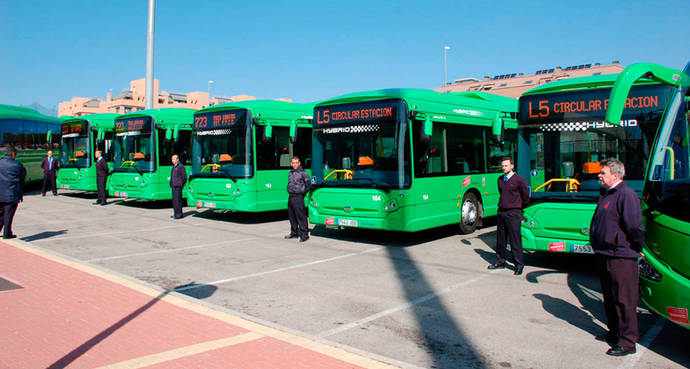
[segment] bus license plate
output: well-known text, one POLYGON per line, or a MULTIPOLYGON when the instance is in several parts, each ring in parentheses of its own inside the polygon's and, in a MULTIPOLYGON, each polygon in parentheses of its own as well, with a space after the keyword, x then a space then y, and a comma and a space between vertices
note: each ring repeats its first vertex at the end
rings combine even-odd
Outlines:
POLYGON ((592 247, 589 245, 583 245, 573 244, 572 247, 572 252, 577 253, 583 253, 592 254, 594 253, 592 247))
POLYGON ((203 205, 205 207, 212 208, 216 208, 216 203, 214 202, 204 202, 203 205))
POLYGON ((69 185, 63 185, 65 184, 61 185, 61 188, 64 189, 69 189, 69 185))
POLYGON ((357 227, 358 223, 357 224, 357 220, 345 219, 338 219, 338 225, 344 226, 357 227))
POLYGON ((128 197, 128 193, 126 192, 120 192, 119 195, 119 197, 127 198, 128 197))

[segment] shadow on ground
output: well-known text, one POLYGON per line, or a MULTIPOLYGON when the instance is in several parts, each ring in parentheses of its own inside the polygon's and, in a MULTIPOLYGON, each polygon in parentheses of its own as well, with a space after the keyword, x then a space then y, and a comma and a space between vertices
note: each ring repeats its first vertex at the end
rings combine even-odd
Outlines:
POLYGON ((173 291, 192 297, 198 299, 204 299, 210 297, 217 291, 218 287, 213 285, 203 284, 198 284, 192 281, 191 283, 175 287, 173 291))
POLYGON ((61 230, 57 231, 46 231, 35 234, 30 236, 21 237, 19 238, 23 241, 29 242, 48 238, 65 234, 69 231, 66 230, 61 230))
POLYGON ((235 212, 227 210, 199 209, 200 210, 193 211, 196 217, 218 221, 223 221, 244 224, 260 224, 287 220, 288 218, 287 210, 281 210, 255 213, 241 212, 235 212))

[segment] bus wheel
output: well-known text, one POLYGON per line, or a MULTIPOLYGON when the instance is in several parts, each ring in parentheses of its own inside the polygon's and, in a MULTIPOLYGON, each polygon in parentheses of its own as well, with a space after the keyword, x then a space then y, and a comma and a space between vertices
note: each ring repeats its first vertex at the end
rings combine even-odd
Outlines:
POLYGON ((469 234, 475 231, 475 229, 481 224, 482 207, 476 196, 472 193, 467 193, 463 198, 461 206, 461 220, 459 224, 459 229, 462 234, 469 234))

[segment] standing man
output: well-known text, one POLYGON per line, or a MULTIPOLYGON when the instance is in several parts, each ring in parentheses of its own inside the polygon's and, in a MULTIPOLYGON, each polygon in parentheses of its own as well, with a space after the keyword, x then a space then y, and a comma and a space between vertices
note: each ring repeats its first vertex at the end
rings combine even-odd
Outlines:
POLYGON ((52 189, 53 195, 57 196, 56 179, 57 171, 59 167, 58 163, 52 156, 52 151, 47 151, 47 157, 42 161, 41 167, 44 171, 44 175, 42 191, 42 196, 45 196, 47 189, 52 189))
POLYGON ((16 160, 17 150, 12 147, 7 149, 4 157, 0 158, 0 226, 3 230, 3 239, 9 239, 17 237, 12 232, 12 222, 19 202, 23 201, 23 183, 26 176, 26 170, 24 166, 16 160))
POLYGON ((172 189, 172 200, 174 212, 173 217, 175 219, 179 219, 183 218, 182 205, 182 191, 187 179, 186 171, 183 164, 179 162, 179 155, 172 155, 171 161, 173 165, 170 180, 170 185, 172 189))
POLYGON ((301 167, 301 163, 299 157, 293 156, 291 160, 291 165, 293 169, 290 170, 288 178, 287 191, 289 195, 288 204, 288 213, 291 229, 290 233, 283 238, 288 239, 300 237, 300 242, 304 242, 309 239, 306 208, 304 203, 305 195, 309 190, 311 183, 308 173, 301 167))
POLYGON ((602 162, 599 178, 606 191, 600 198, 590 226, 590 242, 596 254, 607 321, 608 333, 596 336, 597 340, 609 342, 612 346, 606 353, 613 356, 622 356, 635 353, 637 341, 639 337, 636 308, 638 304, 638 290, 639 286, 638 263, 644 239, 640 201, 638 195, 623 180, 625 173, 624 163, 616 159, 609 158, 602 162))
POLYGON ((105 160, 102 156, 102 152, 99 150, 95 151, 96 163, 96 173, 98 196, 97 202, 92 205, 107 205, 107 190, 106 188, 107 178, 109 174, 109 169, 105 160))
POLYGON ((520 227, 522 216, 522 209, 529 203, 529 191, 525 179, 513 172, 514 164, 511 157, 504 157, 501 163, 504 175, 498 178, 498 190, 500 195, 498 207, 497 222, 497 236, 496 247, 497 261, 493 264, 489 265, 488 269, 505 268, 507 239, 509 239, 511 247, 511 251, 515 266, 514 275, 521 275, 523 271, 524 265, 520 227))

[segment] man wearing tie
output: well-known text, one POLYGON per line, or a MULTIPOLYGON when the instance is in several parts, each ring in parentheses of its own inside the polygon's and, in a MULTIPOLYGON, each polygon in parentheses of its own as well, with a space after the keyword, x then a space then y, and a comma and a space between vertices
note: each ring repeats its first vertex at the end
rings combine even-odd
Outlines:
POLYGON ((186 171, 183 164, 179 162, 179 155, 172 155, 171 162, 172 160, 173 165, 170 178, 170 186, 172 190, 172 200, 174 212, 173 217, 175 219, 180 219, 183 217, 182 208, 182 192, 187 179, 186 171))
POLYGON ((107 188, 106 190, 107 177, 109 173, 109 169, 105 160, 102 156, 102 152, 99 150, 95 151, 96 165, 96 177, 97 181, 98 197, 97 202, 92 205, 107 205, 107 188))
POLYGON ((497 236, 496 247, 497 261, 493 264, 489 265, 488 269, 505 268, 507 239, 510 239, 511 251, 515 266, 514 275, 521 275, 523 271, 524 263, 522 252, 522 243, 520 229, 522 214, 522 209, 529 203, 529 191, 525 180, 520 176, 513 172, 514 165, 511 157, 504 157, 501 164, 504 175, 498 178, 498 190, 500 195, 498 207, 497 222, 497 236))
POLYGON ((45 196, 48 189, 52 189, 53 195, 57 195, 56 180, 56 176, 59 165, 57 161, 52 157, 52 151, 47 151, 47 157, 42 161, 41 167, 44 171, 44 175, 42 191, 42 196, 45 196))

